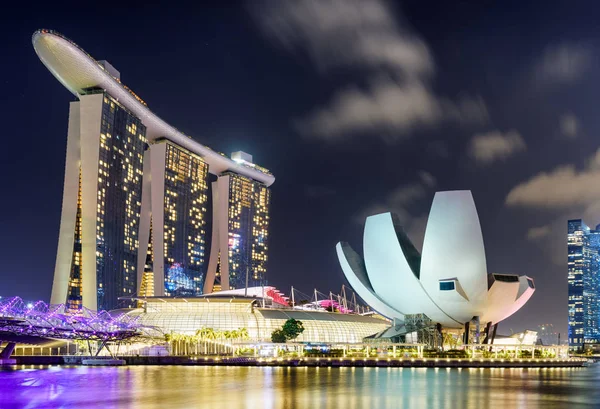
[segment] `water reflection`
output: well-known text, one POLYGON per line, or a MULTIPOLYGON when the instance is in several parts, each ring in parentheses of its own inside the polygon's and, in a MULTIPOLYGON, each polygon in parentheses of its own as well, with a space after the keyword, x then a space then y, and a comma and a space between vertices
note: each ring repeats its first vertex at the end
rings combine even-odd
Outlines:
POLYGON ((580 406, 596 407, 600 405, 600 393, 596 386, 600 380, 600 366, 583 369, 438 369, 412 368, 297 368, 169 366, 144 366, 115 368, 51 367, 34 367, 0 370, 0 408, 141 408, 148 409, 209 407, 213 409, 256 408, 272 409, 291 408, 337 409, 380 408, 471 408, 475 409, 505 407, 518 408, 539 408, 564 407, 568 404, 571 409, 580 406))

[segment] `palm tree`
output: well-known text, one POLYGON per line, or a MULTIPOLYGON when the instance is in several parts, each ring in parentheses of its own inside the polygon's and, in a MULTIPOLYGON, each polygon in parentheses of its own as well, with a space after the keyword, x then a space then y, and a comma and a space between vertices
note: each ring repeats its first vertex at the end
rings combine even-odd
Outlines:
POLYGON ((248 328, 243 327, 238 329, 239 338, 243 340, 245 340, 249 339, 249 333, 247 329, 248 328))
POLYGON ((213 351, 216 351, 216 346, 215 341, 218 337, 219 336, 218 331, 217 331, 212 328, 206 328, 206 338, 210 343, 212 346, 213 351))
POLYGON ((165 340, 169 345, 171 350, 171 354, 174 354, 175 350, 174 352, 175 333, 172 331, 169 333, 165 334, 165 340))
POLYGON ((218 332, 216 331, 212 328, 206 328, 206 338, 210 340, 215 340, 218 336, 218 332))
POLYGON ((239 330, 235 329, 237 330, 232 330, 230 333, 231 339, 236 340, 240 338, 240 335, 239 330))
POLYGON ((196 335, 200 337, 203 340, 208 339, 210 338, 210 334, 214 332, 213 330, 209 328, 204 327, 196 331, 196 335))
POLYGON ((190 346, 194 340, 194 336, 192 335, 187 335, 187 334, 183 336, 184 344, 184 355, 190 355, 190 346))

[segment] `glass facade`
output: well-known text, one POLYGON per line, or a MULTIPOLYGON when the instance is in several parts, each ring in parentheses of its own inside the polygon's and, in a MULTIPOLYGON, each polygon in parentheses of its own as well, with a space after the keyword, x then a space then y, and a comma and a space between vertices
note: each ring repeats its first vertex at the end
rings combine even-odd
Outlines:
POLYGON ((147 145, 145 135, 146 129, 141 121, 109 95, 104 93, 100 134, 97 195, 96 244, 96 262, 98 310, 107 310, 127 306, 119 302, 118 297, 135 295, 137 290, 136 266, 139 243, 138 235, 140 215, 144 149, 147 145))
POLYGON ((68 311, 76 312, 82 309, 82 207, 81 170, 79 173, 79 179, 77 201, 77 208, 74 237, 73 250, 68 288, 67 293, 66 307, 68 311))
POLYGON ((130 315, 139 316, 138 324, 158 327, 165 331, 193 335, 198 329, 207 328, 222 331, 231 331, 243 328, 247 329, 250 341, 270 342, 272 331, 281 328, 289 318, 300 320, 305 328, 304 332, 297 337, 293 342, 332 342, 347 343, 362 342, 363 338, 370 336, 389 328, 389 321, 378 318, 359 315, 313 311, 301 311, 290 309, 261 308, 260 300, 237 298, 212 297, 185 300, 156 298, 146 300, 146 308, 132 311, 130 315))
POLYGON ((206 272, 205 258, 206 248, 205 235, 208 193, 208 165, 198 156, 169 142, 163 142, 167 144, 166 151, 164 181, 164 240, 165 296, 193 296, 202 294, 206 272))
POLYGON ((586 343, 596 343, 600 341, 600 328, 599 324, 600 318, 599 291, 600 293, 599 270, 600 232, 596 229, 589 232, 584 238, 583 255, 584 265, 583 288, 583 308, 584 330, 584 338, 586 343))
POLYGON ((600 304, 599 300, 600 284, 600 259, 599 255, 600 247, 600 229, 592 230, 581 220, 568 220, 568 310, 569 328, 568 332, 569 346, 574 349, 580 349, 587 343, 598 343, 600 339, 600 304))
POLYGON ((153 255, 152 228, 152 223, 150 223, 149 241, 147 246, 146 259, 144 265, 144 269, 140 286, 139 293, 140 297, 145 297, 154 296, 154 278, 153 255))
POLYGON ((262 286, 267 284, 266 279, 267 264, 270 191, 266 186, 261 183, 240 175, 232 173, 226 173, 230 176, 229 191, 228 216, 228 231, 229 285, 231 289, 262 286))

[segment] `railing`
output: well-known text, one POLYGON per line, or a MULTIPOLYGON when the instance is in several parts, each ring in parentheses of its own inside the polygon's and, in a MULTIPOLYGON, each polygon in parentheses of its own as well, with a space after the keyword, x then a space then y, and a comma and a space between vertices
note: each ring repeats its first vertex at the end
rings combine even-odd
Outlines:
POLYGON ((78 350, 77 345, 73 344, 68 346, 56 347, 32 346, 16 346, 11 356, 55 356, 74 355, 78 355, 78 350))

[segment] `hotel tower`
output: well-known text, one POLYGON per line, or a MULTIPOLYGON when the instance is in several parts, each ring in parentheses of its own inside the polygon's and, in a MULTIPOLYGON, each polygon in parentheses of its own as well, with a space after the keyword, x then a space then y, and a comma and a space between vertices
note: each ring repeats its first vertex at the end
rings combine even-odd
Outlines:
MULTIPOLYGON (((267 245, 269 218, 270 191, 265 184, 242 175, 228 171, 221 174, 216 181, 212 183, 213 195, 213 214, 212 245, 207 278, 204 289, 205 293, 221 290, 262 286, 266 284, 267 245)), ((234 152, 231 157, 236 161, 242 163, 252 163, 252 157, 244 152, 234 152)))
POLYGON ((51 304, 66 304, 69 310, 76 312, 82 309, 107 310, 132 305, 132 296, 196 296, 208 292, 266 284, 270 190, 274 177, 269 171, 253 163, 251 155, 238 151, 230 158, 191 139, 151 112, 144 101, 121 82, 119 72, 106 61, 97 61, 70 40, 52 30, 38 30, 32 38, 34 49, 45 66, 78 100, 70 102, 62 212, 51 304), (212 238, 210 260, 207 260, 207 222, 212 204, 212 238))

